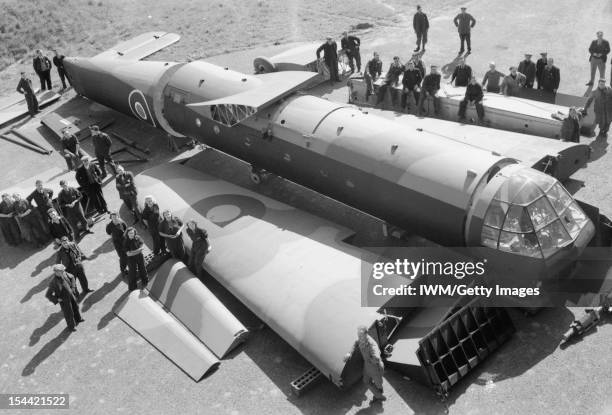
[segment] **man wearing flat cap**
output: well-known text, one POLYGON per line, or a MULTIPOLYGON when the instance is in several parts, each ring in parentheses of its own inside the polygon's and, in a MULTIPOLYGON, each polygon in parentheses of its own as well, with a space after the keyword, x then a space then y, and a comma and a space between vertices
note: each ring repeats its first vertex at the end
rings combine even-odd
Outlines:
POLYGON ((532 89, 533 87, 536 76, 536 67, 535 63, 531 59, 532 55, 528 53, 525 54, 525 59, 519 63, 518 68, 518 72, 524 74, 526 79, 523 87, 526 88, 532 89))
POLYGON ((81 286, 83 296, 92 291, 89 287, 88 282, 82 262, 86 258, 85 256, 79 247, 75 242, 71 242, 65 235, 60 240, 60 247, 57 254, 56 263, 65 266, 66 270, 76 277, 78 279, 81 286))
POLYGON ((464 51, 464 43, 467 43, 467 54, 471 53, 471 28, 475 27, 476 21, 472 15, 466 12, 466 7, 461 7, 461 12, 455 17, 453 21, 458 30, 461 45, 460 50, 458 54, 462 54, 464 51))
POLYGON ((331 36, 328 36, 325 43, 322 44, 316 51, 317 60, 320 60, 320 55, 323 51, 323 59, 330 72, 330 82, 340 82, 338 71, 338 55, 337 53, 338 49, 336 43, 331 36))
POLYGON ((60 264, 53 265, 53 276, 50 282, 45 297, 54 304, 59 304, 63 313, 69 330, 76 331, 76 327, 79 323, 84 321, 80 313, 77 301, 78 293, 74 276, 66 272, 64 265, 60 264))

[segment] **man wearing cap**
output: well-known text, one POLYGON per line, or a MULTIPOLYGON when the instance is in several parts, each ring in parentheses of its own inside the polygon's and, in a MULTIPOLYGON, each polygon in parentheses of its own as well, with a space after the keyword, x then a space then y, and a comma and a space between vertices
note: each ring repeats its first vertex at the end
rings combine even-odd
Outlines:
POLYGON ((145 289, 149 281, 143 254, 142 252, 144 245, 142 238, 137 234, 135 228, 129 227, 126 231, 124 239, 124 247, 127 257, 128 271, 129 269, 128 286, 130 292, 137 288, 137 277, 141 278, 141 289, 145 289))
POLYGON ((51 62, 48 57, 44 56, 41 51, 42 50, 38 49, 34 58, 33 59, 33 67, 35 71, 39 77, 41 85, 41 90, 43 91, 46 89, 51 90, 52 88, 50 73, 52 67, 51 62))
POLYGON ((317 60, 321 60, 320 55, 323 51, 323 59, 330 72, 330 82, 340 82, 338 71, 338 64, 337 45, 330 35, 328 36, 325 43, 322 44, 316 51, 317 60))
POLYGON ((49 223, 49 227, 51 235, 54 239, 57 246, 61 245, 61 241, 64 237, 70 241, 74 241, 74 237, 72 229, 64 217, 61 217, 55 209, 49 209, 48 214, 50 218, 49 223))
POLYGON ((518 68, 518 72, 525 75, 525 82, 523 86, 525 88, 533 89, 533 87, 536 76, 536 66, 531 60, 532 54, 527 53, 524 60, 520 62, 518 68))
POLYGON ((433 97, 434 105, 434 109, 435 115, 439 115, 440 109, 440 98, 436 95, 440 88, 441 75, 438 73, 436 65, 431 65, 431 69, 429 74, 424 77, 421 90, 417 113, 419 115, 421 115, 423 111, 423 106, 425 99, 429 96, 433 97))
POLYGON ((482 81, 482 88, 486 87, 486 92, 499 93, 500 91, 500 81, 504 76, 504 74, 497 70, 494 62, 490 62, 489 69, 485 74, 482 81))
POLYGON ((141 214, 136 197, 137 197, 137 190, 134 181, 134 177, 131 171, 125 171, 122 166, 117 166, 116 171, 116 187, 122 200, 134 216, 134 225, 141 220, 141 214))
POLYGON ((125 233, 127 229, 127 226, 124 221, 119 218, 117 212, 111 212, 110 217, 111 221, 106 225, 106 233, 111 236, 114 247, 119 258, 120 266, 120 271, 127 276, 127 257, 124 244, 125 233))
POLYGON ((103 194, 101 185, 102 179, 102 175, 100 169, 87 157, 83 157, 81 160, 82 164, 76 171, 76 179, 88 198, 88 206, 92 206, 98 213, 108 213, 107 205, 103 194))
POLYGON ((518 72, 516 67, 513 66, 509 68, 510 74, 504 77, 501 88, 501 92, 506 96, 515 96, 518 94, 518 90, 524 85, 526 77, 522 73, 518 72))
POLYGON ((26 197, 27 202, 30 203, 34 201, 39 212, 42 218, 44 218, 45 222, 49 219, 48 213, 49 209, 54 209, 53 202, 53 190, 43 187, 42 180, 36 180, 35 184, 36 188, 30 195, 26 197))
POLYGON ((88 282, 82 262, 86 257, 76 243, 71 241, 65 236, 60 239, 61 246, 58 251, 56 259, 56 263, 64 265, 67 271, 75 276, 79 281, 82 290, 82 294, 85 295, 93 290, 89 288, 88 282))
POLYGON ((455 81, 455 86, 467 86, 472 76, 472 70, 470 66, 465 63, 465 59, 459 57, 459 61, 453 72, 450 82, 451 84, 455 81))
POLYGON ((555 66, 552 58, 548 58, 547 63, 542 73, 542 90, 549 92, 556 93, 560 83, 560 70, 555 66))
POLYGON ((547 52, 541 52, 541 56, 536 63, 536 73, 537 85, 537 89, 543 89, 542 84, 542 75, 545 67, 547 63, 547 52))
POLYGON ((419 103, 419 98, 420 86, 422 81, 421 72, 413 66, 415 62, 409 61, 403 75, 402 80, 403 92, 402 90, 401 105, 402 109, 409 110, 408 98, 409 94, 413 95, 415 103, 419 103))
POLYGON ((598 137, 606 138, 612 120, 612 88, 605 85, 607 81, 603 78, 599 80, 597 88, 592 91, 585 105, 584 109, 586 114, 586 112, 594 102, 595 122, 599 127, 599 132, 598 137))
POLYGON ((465 115, 468 103, 472 101, 475 105, 479 121, 481 123, 484 119, 484 108, 482 102, 484 96, 482 88, 480 84, 478 84, 475 76, 472 76, 468 85, 467 85, 464 99, 460 103, 458 115, 459 115, 459 120, 462 121, 466 119, 465 115))
POLYGON ((419 52, 422 46, 422 51, 425 52, 425 46, 427 42, 427 33, 429 28, 429 24, 427 16, 422 10, 420 5, 416 5, 417 10, 413 17, 413 27, 417 38, 416 43, 416 48, 413 52, 419 52))
POLYGON ((600 78, 605 78, 605 69, 607 56, 610 52, 610 45, 608 41, 603 38, 603 32, 599 30, 596 34, 597 38, 591 42, 589 49, 590 57, 589 59, 591 68, 591 74, 590 81, 585 85, 589 86, 593 86, 595 77, 596 70, 599 69, 600 78))
POLYGON ((16 89, 17 92, 24 95, 26 100, 27 105, 30 116, 34 117, 39 112, 38 101, 35 93, 33 89, 31 79, 27 76, 25 72, 21 72, 21 76, 20 80, 16 89))
POLYGON ((81 149, 79 143, 78 138, 67 129, 63 129, 62 132, 61 142, 63 154, 68 168, 68 170, 74 170, 79 163, 79 160, 85 155, 81 149))
POLYGON ((360 40, 358 37, 350 35, 345 31, 341 40, 341 48, 344 53, 346 53, 349 63, 351 69, 351 73, 355 72, 355 63, 357 67, 357 72, 361 72, 360 40))
POLYGON ((83 229, 85 233, 91 234, 93 233, 90 229, 87 219, 85 217, 81 203, 82 195, 80 191, 73 187, 68 186, 66 180, 61 180, 60 185, 62 189, 58 194, 57 200, 60 206, 63 210, 66 218, 74 231, 76 237, 80 233, 79 228, 83 229))
POLYGON ((378 52, 373 52, 373 58, 366 63, 364 74, 364 80, 366 83, 366 102, 374 91, 374 82, 381 76, 382 70, 382 60, 381 62, 378 52))
POLYGON ((74 276, 65 271, 65 266, 61 264, 56 264, 53 268, 54 275, 51 280, 45 296, 54 304, 59 303, 68 327, 69 331, 76 331, 76 326, 80 323, 85 321, 82 317, 80 313, 77 301, 78 292, 74 276))
POLYGON ((380 88, 378 94, 376 105, 384 102, 385 97, 387 90, 391 90, 392 105, 395 106, 397 102, 397 92, 394 87, 399 86, 399 78, 405 70, 404 66, 401 62, 399 57, 395 56, 392 63, 390 65, 385 77, 384 84, 380 88))
POLYGON ((453 21, 458 30, 459 35, 461 44, 460 50, 458 54, 462 54, 464 51, 464 42, 467 43, 467 50, 468 54, 471 53, 471 28, 475 27, 476 21, 471 14, 466 12, 466 7, 461 7, 461 12, 455 17, 453 21))
POLYGON ((105 164, 107 161, 113 168, 115 171, 115 164, 113 158, 112 160, 111 151, 112 141, 108 134, 100 131, 98 125, 92 125, 90 129, 92 140, 94 147, 94 152, 98 162, 100 170, 102 174, 102 179, 104 179, 107 175, 105 164))

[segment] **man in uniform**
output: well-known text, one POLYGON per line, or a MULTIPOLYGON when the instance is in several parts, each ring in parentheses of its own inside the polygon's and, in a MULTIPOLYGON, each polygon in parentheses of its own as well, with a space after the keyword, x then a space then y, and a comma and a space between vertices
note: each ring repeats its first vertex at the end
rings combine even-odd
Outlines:
POLYGON ((332 37, 328 36, 325 43, 322 44, 316 51, 316 57, 319 62, 321 51, 323 51, 323 58, 325 65, 329 68, 330 76, 330 82, 340 82, 338 71, 338 64, 337 45, 335 41, 333 41, 332 37))
POLYGON ((127 229, 127 226, 124 221, 119 218, 117 212, 111 212, 110 217, 111 221, 106 225, 106 233, 111 236, 114 247, 119 258, 121 272, 126 275, 128 274, 127 267, 127 257, 124 245, 125 233, 127 229))
POLYGON ((414 53, 412 56, 411 61, 414 62, 415 68, 419 70, 421 73, 421 79, 424 79, 426 72, 425 66, 420 53, 414 53))
POLYGON ((462 121, 466 119, 465 115, 468 103, 470 102, 474 102, 476 109, 479 121, 481 123, 484 119, 484 108, 482 104, 482 101, 484 97, 483 91, 481 85, 477 83, 476 77, 472 75, 470 82, 466 88, 465 97, 460 103, 458 115, 459 115, 459 120, 462 121))
POLYGON ((141 290, 145 289, 149 281, 144 259, 144 256, 142 252, 144 244, 142 238, 137 235, 135 228, 131 227, 126 230, 124 241, 124 247, 127 257, 128 271, 129 269, 128 286, 130 292, 137 288, 137 277, 141 278, 141 290))
POLYGON ((420 97, 417 114, 421 115, 423 111, 423 106, 425 99, 429 96, 433 97, 434 105, 434 109, 435 115, 439 115, 440 109, 440 98, 436 95, 440 88, 441 75, 437 71, 437 66, 432 64, 430 73, 424 77, 422 85, 420 97))
POLYGON ((559 68, 556 67, 552 58, 548 58, 547 63, 542 73, 542 90, 549 92, 556 93, 560 83, 560 73, 559 68))
POLYGON ((603 32, 599 30, 596 34, 597 38, 591 42, 589 49, 590 56, 589 60, 590 62, 591 72, 590 81, 585 85, 589 86, 593 86, 595 77, 596 70, 599 69, 600 78, 605 78, 605 68, 608 54, 610 53, 610 45, 608 41, 603 38, 603 32))
MULTIPOLYGON (((64 61, 65 56, 59 53, 58 50, 54 50, 53 64, 56 66, 62 85, 64 91, 67 88, 65 80, 67 78, 65 70, 63 61, 64 61)), ((69 77, 67 82, 71 83, 69 77)))
POLYGON ((116 168, 116 187, 122 200, 134 216, 134 225, 141 220, 141 214, 136 197, 137 197, 137 190, 134 181, 134 177, 132 173, 124 170, 122 166, 118 165, 116 168))
POLYGON ((64 265, 67 271, 72 274, 78 279, 81 286, 83 296, 90 292, 94 292, 89 287, 88 282, 82 262, 86 257, 76 243, 71 241, 65 236, 61 238, 61 246, 58 251, 56 261, 56 263, 64 265))
POLYGON ((66 129, 65 128, 62 132, 61 144, 62 146, 63 155, 67 164, 68 169, 71 170, 76 169, 76 168, 80 162, 80 159, 85 156, 81 148, 77 137, 66 129))
POLYGON ((115 163, 111 155, 111 151, 112 141, 108 134, 100 131, 98 125, 92 125, 90 129, 92 140, 94 147, 94 152, 98 162, 102 175, 103 180, 107 175, 105 164, 107 161, 112 166, 115 171, 115 163))
POLYGON ((33 60, 33 67, 35 71, 39 77, 41 85, 41 91, 45 91, 45 89, 51 90, 52 88, 50 73, 52 67, 51 62, 48 57, 44 56, 41 50, 36 50, 36 54, 33 60))
POLYGON ((34 117, 39 112, 38 101, 35 93, 32 86, 32 82, 30 78, 28 78, 25 72, 21 72, 21 76, 20 80, 16 89, 17 92, 24 95, 27 103, 28 109, 30 116, 34 117))
POLYGON ((22 241, 19 227, 15 218, 14 207, 14 201, 7 192, 2 195, 2 200, 0 203, 0 228, 7 243, 12 246, 18 246, 22 241))
POLYGON ((349 63, 351 69, 351 73, 355 72, 355 63, 357 67, 357 72, 361 72, 360 40, 358 37, 350 35, 345 31, 341 40, 341 49, 346 53, 349 63))
POLYGON ((373 58, 366 63, 364 74, 364 80, 366 83, 366 102, 374 92, 374 84, 378 79, 381 75, 382 71, 382 60, 381 62, 378 52, 373 52, 373 58))
POLYGON ((102 174, 99 168, 87 157, 83 157, 81 160, 82 164, 76 171, 76 179, 79 185, 88 197, 88 205, 92 206, 98 213, 109 213, 105 199, 102 190, 101 181, 102 183, 102 174))
POLYGON ((413 17, 413 27, 417 38, 416 43, 416 49, 414 49, 414 52, 419 52, 422 46, 422 51, 425 52, 425 46, 427 42, 427 33, 429 28, 429 24, 427 16, 422 10, 420 5, 417 5, 417 10, 413 17))
POLYGON ((91 234, 93 233, 90 229, 87 219, 85 217, 81 203, 82 195, 80 191, 73 187, 68 186, 66 180, 61 180, 60 185, 62 189, 59 193, 57 198, 60 206, 63 210, 66 218, 69 222, 74 231, 76 237, 80 233, 79 229, 82 228, 85 233, 91 234))
MULTIPOLYGON (((68 223, 65 218, 60 216, 55 209, 49 209, 48 214, 50 218, 49 223, 49 227, 51 235, 54 239, 57 246, 61 246, 61 241, 64 237, 70 241, 74 241, 74 234, 72 229, 68 223)), ((74 274, 71 270, 70 272, 74 274)))
POLYGON ((451 77, 450 83, 455 83, 455 86, 467 86, 472 76, 472 69, 469 65, 465 64, 465 58, 459 58, 458 64, 455 68, 451 77))
POLYGON ((466 7, 461 7, 461 12, 455 17, 453 21, 458 30, 461 46, 460 50, 458 54, 462 54, 464 51, 464 42, 468 43, 467 44, 467 54, 471 53, 471 28, 475 27, 476 21, 471 14, 466 12, 466 7))
POLYGON ((516 67, 513 66, 509 68, 510 74, 504 77, 501 88, 501 92, 506 96, 517 96, 519 88, 523 86, 526 80, 525 76, 522 73, 518 72, 516 67))
POLYGON ((612 88, 607 86, 606 85, 606 79, 600 79, 598 83, 598 87, 592 92, 586 103, 584 108, 585 112, 589 109, 592 103, 594 102, 595 122, 599 127, 599 132, 598 137, 606 138, 612 119, 612 88))
POLYGON ((536 71, 537 89, 543 89, 542 84, 542 77, 544 69, 547 64, 547 52, 541 52, 541 56, 536 63, 536 71))
POLYGON ((422 81, 421 72, 415 68, 413 61, 409 61, 403 75, 402 82, 403 90, 402 94, 401 103, 402 108, 408 110, 410 106, 408 103, 408 98, 409 94, 412 94, 414 98, 415 104, 419 102, 419 98, 420 86, 422 81))
POLYGON ((387 90, 390 90, 391 97, 393 106, 397 105, 397 98, 398 92, 394 87, 399 86, 399 78, 403 73, 405 69, 404 65, 401 62, 399 57, 395 56, 386 74, 384 83, 379 89, 376 105, 378 105, 384 102, 385 97, 387 90))
POLYGON ((500 81, 504 76, 504 74, 497 70, 494 62, 490 62, 489 66, 489 70, 484 75, 482 83, 482 87, 485 88, 487 92, 500 93, 500 81))
POLYGON ((524 60, 520 62, 518 68, 518 72, 522 73, 526 77, 525 83, 523 87, 531 89, 533 88, 534 83, 536 76, 536 66, 531 60, 532 55, 527 53, 524 60))
POLYGON ((42 218, 44 218, 45 222, 50 218, 48 213, 50 209, 54 209, 53 202, 53 190, 48 188, 44 188, 41 180, 36 180, 35 184, 36 188, 26 199, 28 203, 31 203, 33 199, 42 218))
POLYGON ((54 275, 49 284, 46 294, 46 298, 54 304, 60 304, 65 320, 70 331, 76 331, 76 325, 85 321, 82 317, 79 310, 77 299, 78 293, 74 276, 65 272, 65 266, 61 264, 56 264, 53 268, 54 275))

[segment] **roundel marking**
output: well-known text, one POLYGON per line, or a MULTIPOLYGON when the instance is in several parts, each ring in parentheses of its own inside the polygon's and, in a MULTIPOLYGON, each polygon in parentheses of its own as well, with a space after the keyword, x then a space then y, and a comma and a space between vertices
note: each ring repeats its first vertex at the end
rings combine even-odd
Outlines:
POLYGON ((250 196, 235 194, 222 194, 208 197, 192 204, 191 208, 218 226, 224 227, 232 223, 245 216, 250 216, 256 218, 262 218, 266 212, 266 206, 260 201, 250 196))
POLYGON ((136 90, 131 91, 128 97, 128 102, 130 109, 135 117, 141 120, 146 122, 155 127, 156 127, 155 121, 154 121, 145 96, 140 90, 134 89, 136 90))

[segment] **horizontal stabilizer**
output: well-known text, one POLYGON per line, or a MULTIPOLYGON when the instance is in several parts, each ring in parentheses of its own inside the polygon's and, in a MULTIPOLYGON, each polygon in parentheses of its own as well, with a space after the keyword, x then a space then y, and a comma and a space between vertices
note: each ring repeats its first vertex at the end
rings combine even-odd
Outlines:
POLYGON ((307 85, 318 74, 310 72, 291 72, 278 72, 256 75, 262 81, 260 85, 244 92, 217 99, 187 105, 205 117, 222 124, 230 127, 240 123, 268 105, 281 99, 307 85))
POLYGON ((147 32, 126 41, 121 42, 107 50, 93 57, 92 59, 102 58, 106 59, 111 58, 119 58, 127 60, 139 60, 151 55, 160 50, 175 43, 180 39, 180 35, 174 33, 162 32, 147 32))
POLYGON ((220 359, 246 338, 248 331, 185 265, 179 261, 172 259, 165 262, 156 272, 149 285, 150 295, 155 298, 169 310, 178 320, 198 338, 220 359))
POLYGON ((201 379, 211 370, 218 366, 219 362, 215 356, 206 347, 150 297, 137 290, 130 293, 123 302, 119 304, 114 311, 116 315, 144 338, 197 382, 201 379))

